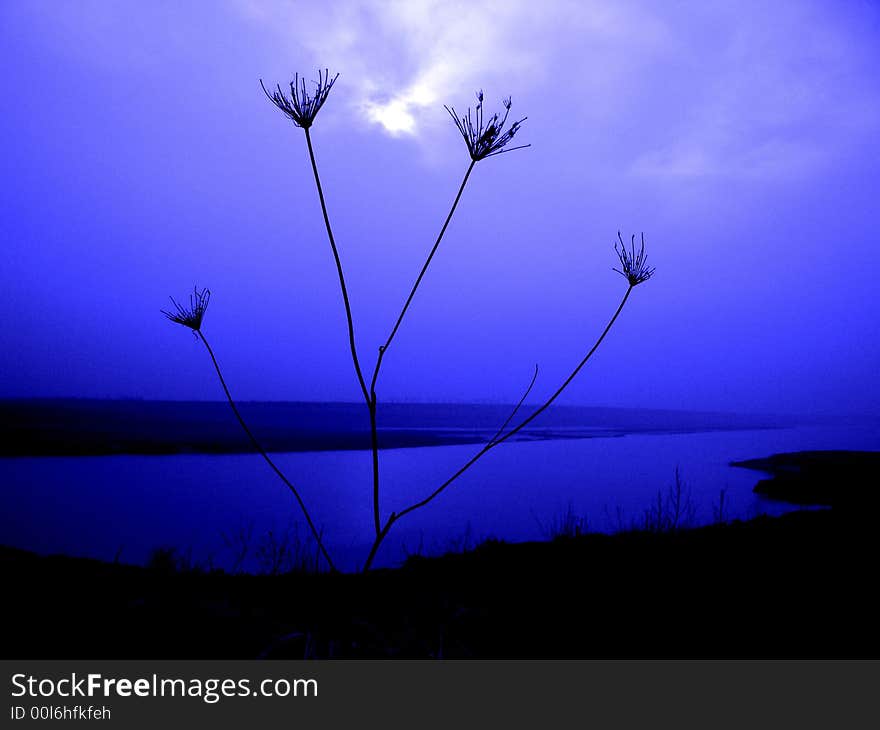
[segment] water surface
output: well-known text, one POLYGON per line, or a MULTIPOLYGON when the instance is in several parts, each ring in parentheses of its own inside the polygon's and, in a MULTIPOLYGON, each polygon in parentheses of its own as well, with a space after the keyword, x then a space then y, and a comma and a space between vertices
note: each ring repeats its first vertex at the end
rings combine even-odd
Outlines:
MULTIPOLYGON (((792 508, 757 496, 750 491, 761 474, 728 466, 731 461, 807 449, 880 449, 877 430, 861 426, 812 426, 789 428, 528 441, 505 444, 491 452, 429 506, 397 524, 383 547, 378 563, 393 566, 413 551, 434 554, 492 537, 512 541, 541 539, 568 509, 587 519, 592 530, 611 531, 638 520, 672 482, 678 466, 695 507, 696 522, 710 522, 719 503, 719 490, 726 489, 726 515, 731 518, 746 518, 762 513, 777 514, 792 508)), ((270 529, 277 538, 287 531, 307 534, 292 496, 256 454, 207 455, 48 457, 0 459, 0 543, 45 553, 60 553, 141 563, 160 545, 190 550, 194 560, 228 566, 236 559, 223 538, 250 532, 252 547, 247 563, 252 570, 260 566, 255 551, 270 529)), ((339 564, 353 568, 366 554, 372 530, 370 452, 350 450, 277 454, 277 462, 298 485, 339 564)), ((431 492, 480 448, 475 444, 383 450, 382 454, 383 514, 402 508, 431 492)))

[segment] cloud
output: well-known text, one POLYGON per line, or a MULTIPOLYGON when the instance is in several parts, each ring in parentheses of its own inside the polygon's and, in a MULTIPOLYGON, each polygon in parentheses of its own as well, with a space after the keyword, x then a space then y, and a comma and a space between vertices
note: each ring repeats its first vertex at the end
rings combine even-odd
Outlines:
POLYGON ((486 91, 487 107, 512 94, 516 113, 529 116, 531 129, 551 130, 558 138, 596 139, 596 163, 644 178, 695 178, 711 176, 750 178, 794 177, 821 171, 841 156, 873 143, 880 126, 880 44, 876 44, 878 13, 874 7, 815 0, 766 4, 746 2, 670 4, 645 0, 511 0, 340 0, 314 4, 288 0, 227 0, 228 17, 212 19, 219 39, 205 31, 200 8, 107 3, 91 0, 52 14, 29 13, 48 30, 47 38, 104 65, 132 70, 163 64, 237 31, 243 18, 268 41, 254 50, 253 66, 275 66, 280 73, 327 66, 342 73, 336 108, 347 102, 348 111, 387 135, 412 139, 428 149, 436 128, 449 123, 441 105, 468 106, 478 88, 486 91))
POLYGON ((880 124, 880 90, 869 81, 877 72, 877 54, 868 51, 850 19, 817 4, 782 4, 775 8, 772 18, 760 13, 718 12, 717 19, 722 26, 712 37, 713 47, 695 56, 688 74, 693 78, 694 97, 682 110, 677 124, 670 125, 668 137, 636 157, 630 169, 637 175, 681 178, 715 176, 761 179, 797 178, 832 164, 836 158, 874 138, 880 124))
POLYGON ((556 0, 551 8, 526 0, 509 0, 505 2, 451 2, 447 0, 374 0, 338 3, 328 8, 306 8, 281 1, 237 0, 246 14, 275 28, 288 29, 318 64, 334 63, 357 71, 354 105, 372 122, 393 136, 417 136, 446 119, 436 111, 444 102, 464 106, 478 89, 486 89, 487 100, 538 89, 542 83, 557 83, 555 70, 560 67, 559 50, 574 41, 582 54, 597 63, 592 73, 610 78, 626 59, 599 56, 609 50, 611 41, 624 40, 634 27, 641 28, 642 42, 646 44, 661 31, 652 17, 628 4, 596 0, 556 0))

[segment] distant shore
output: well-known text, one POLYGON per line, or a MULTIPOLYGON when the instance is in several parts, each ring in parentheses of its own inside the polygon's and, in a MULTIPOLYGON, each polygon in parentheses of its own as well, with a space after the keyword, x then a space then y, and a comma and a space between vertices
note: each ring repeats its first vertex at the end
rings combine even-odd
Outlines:
POLYGON ((804 506, 836 506, 847 511, 863 510, 867 513, 880 504, 880 452, 826 450, 822 451, 805 451, 777 454, 768 457, 735 462, 730 465, 763 472, 771 476, 759 481, 755 487, 754 492, 768 498, 804 506))
MULTIPOLYGON (((224 402, 198 402, 67 399, 0 400, 0 457, 35 456, 167 455, 195 453, 210 454, 250 453, 253 449, 224 402)), ((709 431, 778 428, 793 424, 789 419, 700 412, 560 406, 549 410, 534 424, 515 436, 515 440, 528 440, 618 437, 633 433, 685 433, 709 431)), ((371 448, 365 406, 353 403, 242 402, 240 409, 267 452, 288 452, 358 450, 371 448)), ((512 406, 475 404, 390 404, 379 407, 381 449, 486 443, 511 412, 512 406)))

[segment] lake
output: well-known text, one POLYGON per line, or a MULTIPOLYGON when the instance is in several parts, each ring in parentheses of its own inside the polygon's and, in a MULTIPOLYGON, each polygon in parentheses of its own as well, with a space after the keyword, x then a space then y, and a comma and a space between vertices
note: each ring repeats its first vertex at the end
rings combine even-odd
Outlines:
MULTIPOLYGON (((543 539, 568 510, 587 519, 591 530, 610 532, 637 520, 672 483, 677 466, 695 508, 695 523, 711 523, 721 489, 726 489, 725 512, 730 519, 781 513, 793 508, 755 496, 751 490, 761 474, 728 466, 731 461, 808 449, 880 449, 880 436, 874 426, 852 424, 752 430, 635 434, 623 436, 513 442, 495 448, 433 503, 396 524, 382 548, 376 565, 396 565, 411 553, 435 554, 468 546, 490 537, 512 541, 543 539)), ((249 571, 266 566, 270 530, 277 544, 307 535, 293 498, 257 454, 188 455, 0 458, 0 543, 43 553, 61 553, 143 564, 156 547, 171 546, 191 555, 194 561, 228 568, 238 562, 242 535, 251 546, 242 564, 249 571)), ((363 450, 280 453, 273 458, 298 486, 340 567, 358 567, 368 550, 372 528, 370 453, 363 450)), ((476 444, 384 449, 382 459, 384 516, 428 494, 480 448, 476 444)))

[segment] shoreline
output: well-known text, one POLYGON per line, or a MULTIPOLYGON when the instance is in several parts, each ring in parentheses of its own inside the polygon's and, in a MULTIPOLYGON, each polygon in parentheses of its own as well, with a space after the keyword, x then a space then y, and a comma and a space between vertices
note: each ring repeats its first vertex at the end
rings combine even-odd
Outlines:
MULTIPOLYGON (((121 445, 95 444, 72 446, 68 441, 56 444, 3 442, 0 446, 0 459, 33 458, 86 458, 120 456, 171 456, 194 455, 215 456, 253 454, 255 449, 246 441, 180 443, 128 443, 121 445)), ((509 443, 622 438, 629 436, 655 436, 786 429, 786 426, 750 426, 744 427, 601 431, 591 429, 562 431, 538 427, 524 430, 509 439, 509 443)), ((423 429, 379 429, 380 451, 399 449, 487 444, 495 432, 468 433, 423 429)), ((330 436, 307 434, 291 442, 277 443, 273 439, 265 449, 267 453, 276 454, 291 453, 316 453, 342 451, 370 451, 370 434, 363 432, 354 434, 335 434, 330 436)))
POLYGON ((877 546, 876 534, 861 535, 831 510, 797 512, 669 533, 629 532, 610 536, 594 534, 530 543, 487 542, 468 552, 408 561, 403 567, 358 574, 238 575, 131 566, 60 556, 45 557, 0 547, 0 568, 9 598, 3 608, 3 658, 284 658, 517 658, 880 657, 880 633, 876 632, 877 599, 865 572, 877 546), (846 554, 864 556, 859 562, 841 560, 846 554))
MULTIPOLYGON (((66 456, 211 454, 253 454, 253 448, 229 412, 228 403, 215 402, 54 400, 38 401, 0 401, 0 458, 66 456)), ((545 413, 539 425, 527 428, 512 439, 518 441, 626 436, 637 433, 665 434, 779 428, 795 425, 793 420, 694 412, 561 406, 545 413)), ((239 408, 268 453, 369 450, 371 444, 367 418, 361 403, 293 403, 243 402, 239 408)), ((513 406, 470 404, 388 404, 380 409, 380 449, 477 444, 491 440, 513 406)))
MULTIPOLYGON (((291 573, 280 575, 235 574, 182 567, 169 560, 142 567, 60 556, 42 556, 11 548, 0 548, 0 569, 8 598, 3 607, 2 644, 5 657, 321 658, 408 657, 436 658, 819 657, 880 657, 880 634, 877 630, 878 601, 871 578, 880 541, 875 512, 854 497, 865 492, 837 479, 824 485, 835 497, 830 509, 808 510, 686 529, 563 534, 544 542, 509 543, 491 540, 465 552, 409 559, 402 567, 363 574, 291 573)), ((797 452, 747 462, 750 468, 775 468, 790 493, 794 467, 806 488, 827 478, 829 464, 862 466, 864 459, 880 464, 880 452, 797 452)))
POLYGON ((880 451, 838 450, 806 450, 797 452, 779 453, 767 457, 731 462, 732 466, 765 473, 768 477, 760 480, 753 489, 755 493, 767 498, 802 506, 818 506, 868 510, 880 506, 880 489, 875 485, 880 484, 880 451))

